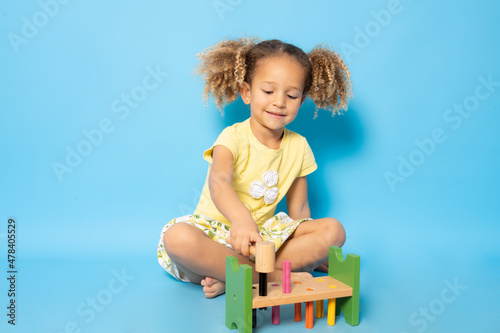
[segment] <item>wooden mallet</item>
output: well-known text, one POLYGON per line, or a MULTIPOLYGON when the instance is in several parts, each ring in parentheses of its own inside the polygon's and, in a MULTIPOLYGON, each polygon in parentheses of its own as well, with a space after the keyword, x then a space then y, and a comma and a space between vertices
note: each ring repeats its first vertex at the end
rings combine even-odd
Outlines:
POLYGON ((262 241, 257 243, 254 245, 250 246, 250 254, 255 255, 255 271, 259 273, 259 296, 267 296, 267 273, 271 273, 274 271, 275 259, 275 243, 268 241, 262 241))
MULTIPOLYGON (((267 273, 271 273, 274 271, 275 257, 275 243, 268 241, 260 241, 249 247, 250 254, 255 256, 255 271, 259 273, 259 296, 267 296, 267 273)), ((230 236, 226 240, 227 243, 230 243, 230 236)))

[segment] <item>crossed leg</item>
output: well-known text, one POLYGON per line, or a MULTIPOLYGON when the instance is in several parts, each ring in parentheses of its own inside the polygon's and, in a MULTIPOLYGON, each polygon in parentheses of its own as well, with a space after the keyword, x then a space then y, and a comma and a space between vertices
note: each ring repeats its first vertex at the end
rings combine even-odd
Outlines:
MULTIPOLYGON (((247 258, 238 254, 226 246, 212 240, 200 229, 186 223, 176 223, 169 228, 165 233, 163 238, 166 252, 177 267, 184 272, 190 281, 194 283, 203 285, 206 298, 211 298, 225 292, 225 274, 226 256, 231 255, 235 256, 238 260, 239 264, 247 264, 253 268, 253 280, 255 284, 258 280, 258 272, 255 271, 255 265, 247 258)), ((268 275, 269 281, 274 281, 279 280, 282 275, 281 270, 276 270, 268 275)))
MULTIPOLYGON (((178 268, 184 272, 191 282, 203 285, 206 298, 212 298, 225 292, 225 258, 229 255, 235 256, 240 264, 249 264, 252 268, 254 284, 258 281, 258 274, 255 270, 255 265, 247 258, 238 254, 231 249, 210 239, 201 229, 186 223, 176 223, 170 227, 164 235, 165 249, 171 259, 178 268)), ((332 245, 342 246, 345 240, 345 233, 341 224, 335 219, 325 218, 301 223, 294 232, 278 251, 276 257, 275 271, 268 276, 269 281, 279 281, 282 277, 282 260, 291 260, 292 271, 311 270, 325 261, 328 255, 328 248, 332 245)), ((293 273, 296 279, 311 277, 309 273, 293 273)))
POLYGON ((346 237, 344 228, 339 221, 333 218, 324 218, 302 222, 277 252, 275 268, 282 269, 282 260, 291 260, 291 271, 310 271, 323 264, 328 260, 329 246, 336 246, 341 247, 345 242, 346 237))

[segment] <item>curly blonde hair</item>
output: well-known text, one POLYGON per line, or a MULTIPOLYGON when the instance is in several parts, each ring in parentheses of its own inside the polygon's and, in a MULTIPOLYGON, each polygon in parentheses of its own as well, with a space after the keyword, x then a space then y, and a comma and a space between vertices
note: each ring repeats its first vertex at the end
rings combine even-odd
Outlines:
POLYGON ((306 76, 303 93, 308 95, 314 102, 316 106, 315 118, 319 107, 331 111, 333 115, 338 114, 347 109, 348 100, 352 97, 349 71, 339 55, 324 44, 319 44, 308 54, 296 46, 277 40, 271 40, 261 41, 256 38, 240 38, 232 40, 223 41, 208 48, 197 55, 200 63, 196 69, 196 75, 202 75, 204 82, 203 98, 207 103, 210 95, 215 99, 216 106, 222 111, 225 105, 234 101, 238 96, 243 82, 251 83, 260 60, 270 57, 284 55, 292 56, 304 69, 306 76))

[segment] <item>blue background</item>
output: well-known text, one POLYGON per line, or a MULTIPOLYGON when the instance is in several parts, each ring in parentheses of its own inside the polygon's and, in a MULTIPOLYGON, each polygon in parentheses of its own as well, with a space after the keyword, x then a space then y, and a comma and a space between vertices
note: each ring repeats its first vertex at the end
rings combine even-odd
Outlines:
MULTIPOLYGON (((0 6, 0 136, 1 140, 0 227, 0 331, 5 332, 190 332, 195 331, 224 332, 224 296, 207 301, 199 286, 177 282, 168 276, 156 262, 156 246, 162 226, 172 218, 193 212, 206 175, 207 164, 201 157, 223 128, 248 117, 248 108, 239 100, 227 107, 222 117, 211 102, 205 109, 201 100, 202 80, 193 74, 198 52, 227 37, 253 36, 282 39, 309 51, 316 43, 329 42, 343 57, 351 71, 354 97, 346 114, 333 118, 322 109, 313 121, 314 104, 308 99, 291 128, 307 137, 320 168, 309 177, 311 209, 315 217, 331 216, 340 219, 348 233, 343 252, 361 255, 361 321, 359 327, 349 327, 340 316, 335 327, 328 327, 325 320, 315 320, 316 331, 355 332, 499 332, 500 261, 499 236, 499 144, 500 60, 498 1, 442 1, 259 1, 237 0, 203 1, 41 1, 3 2, 0 6), (10 216, 17 220, 17 313, 16 326, 7 325, 7 221, 10 216), (78 149, 86 155, 71 159, 69 151, 78 149), (54 170, 54 163, 67 166, 64 172, 54 170), (135 96, 129 107, 122 98, 135 96), (93 145, 85 135, 93 136, 93 145)), ((303 323, 293 323, 291 309, 283 308, 281 326, 272 326, 269 311, 260 313, 258 332, 306 331, 303 323)))

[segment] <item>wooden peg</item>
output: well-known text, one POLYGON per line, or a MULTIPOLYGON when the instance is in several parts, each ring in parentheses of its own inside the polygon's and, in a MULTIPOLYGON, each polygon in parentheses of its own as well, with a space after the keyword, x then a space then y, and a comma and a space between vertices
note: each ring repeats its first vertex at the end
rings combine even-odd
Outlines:
POLYGON ((280 323, 280 306, 273 306, 272 309, 272 323, 275 325, 279 325, 280 323))
POLYGON ((289 260, 283 260, 283 293, 290 293, 291 291, 291 264, 289 260))
POLYGON ((295 303, 295 321, 301 321, 302 319, 302 314, 301 303, 295 303))
POLYGON ((306 321, 305 326, 306 328, 311 329, 313 328, 313 324, 314 318, 313 320, 314 310, 314 301, 308 301, 310 302, 306 302, 306 315, 305 313, 306 321))
POLYGON ((336 300, 335 298, 333 299, 329 299, 328 301, 327 320, 327 324, 332 326, 335 325, 336 300))

